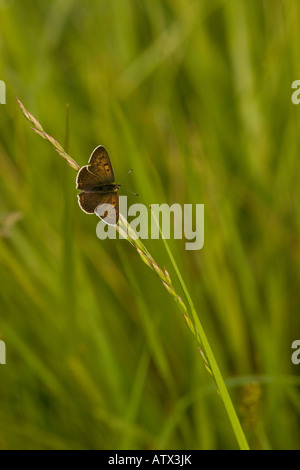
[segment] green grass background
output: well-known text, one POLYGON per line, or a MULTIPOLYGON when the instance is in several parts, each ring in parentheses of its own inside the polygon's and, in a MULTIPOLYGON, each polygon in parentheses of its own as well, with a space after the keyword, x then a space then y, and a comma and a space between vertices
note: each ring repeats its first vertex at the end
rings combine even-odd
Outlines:
MULTIPOLYGON (((66 137, 66 104, 70 104, 69 153, 80 165, 85 165, 94 146, 102 143, 109 152, 118 179, 132 167, 134 171, 123 184, 140 195, 138 200, 129 194, 129 203, 205 203, 205 244, 201 251, 185 251, 184 240, 170 240, 170 246, 184 278, 229 390, 251 449, 300 449, 300 426, 299 367, 291 363, 291 343, 300 336, 299 298, 300 268, 299 234, 300 170, 299 148, 300 108, 291 103, 292 82, 300 78, 300 3, 296 0, 89 0, 18 1, 0 0, 0 79, 6 83, 6 105, 0 105, 0 339, 6 342, 7 364, 0 367, 0 449, 237 449, 237 444, 226 414, 209 374, 205 370, 197 345, 172 298, 126 240, 99 240, 96 236, 97 217, 85 215, 76 204, 75 173, 48 143, 33 133, 20 111, 15 96, 38 118, 45 130, 64 146, 66 137), (7 213, 19 212, 23 218, 8 228, 7 213)), ((145 244, 160 266, 167 266, 179 294, 183 295, 161 240, 145 240, 145 244)))

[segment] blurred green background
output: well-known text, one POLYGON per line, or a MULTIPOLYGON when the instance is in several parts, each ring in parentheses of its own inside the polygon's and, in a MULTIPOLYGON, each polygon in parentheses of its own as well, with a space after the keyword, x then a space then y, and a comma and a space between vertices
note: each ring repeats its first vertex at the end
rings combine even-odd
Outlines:
MULTIPOLYGON (((142 262, 134 248, 124 240, 99 240, 96 236, 97 217, 85 215, 78 206, 75 185, 76 174, 48 143, 32 132, 17 104, 16 97, 38 118, 45 130, 64 146, 66 141, 66 103, 70 105, 69 154, 83 166, 96 145, 104 144, 110 155, 118 181, 131 167, 135 170, 123 185, 140 194, 138 199, 129 194, 129 203, 205 203, 205 244, 201 251, 185 251, 184 240, 170 240, 171 247, 225 379, 251 449, 300 449, 300 424, 299 367, 291 363, 291 342, 300 337, 299 296, 300 255, 299 244, 300 161, 299 156, 300 107, 291 103, 292 82, 300 78, 300 3, 296 0, 90 0, 18 1, 0 0, 0 79, 6 83, 6 104, 0 105, 0 339, 6 342, 6 365, 0 365, 0 449, 237 449, 237 443, 222 404, 201 359, 197 345, 175 303, 152 271, 142 262)), ((161 240, 145 240, 145 244, 160 266, 167 266, 179 294, 183 295, 161 240)))

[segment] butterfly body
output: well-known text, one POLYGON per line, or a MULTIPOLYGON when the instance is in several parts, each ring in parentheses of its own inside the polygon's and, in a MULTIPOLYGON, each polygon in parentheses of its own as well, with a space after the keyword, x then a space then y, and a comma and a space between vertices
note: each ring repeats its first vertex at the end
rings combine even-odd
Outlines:
POLYGON ((97 215, 109 224, 117 224, 119 217, 119 198, 117 192, 120 186, 114 180, 114 172, 106 149, 100 145, 94 149, 90 157, 88 165, 82 167, 78 172, 76 182, 76 188, 82 191, 78 195, 78 201, 80 206, 83 211, 89 214, 97 213, 97 215))
POLYGON ((84 192, 89 193, 100 193, 117 192, 120 187, 120 185, 115 183, 107 185, 100 185, 90 188, 85 189, 84 192))

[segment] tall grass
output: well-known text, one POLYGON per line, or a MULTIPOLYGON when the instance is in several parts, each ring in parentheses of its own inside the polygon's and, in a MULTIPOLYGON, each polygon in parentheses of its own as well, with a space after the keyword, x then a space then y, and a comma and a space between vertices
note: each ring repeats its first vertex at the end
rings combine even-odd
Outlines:
MULTIPOLYGON (((79 166, 86 164, 92 149, 99 143, 108 149, 117 177, 134 168, 129 184, 143 203, 205 203, 205 246, 198 252, 187 252, 180 240, 170 240, 169 248, 190 294, 209 341, 251 448, 299 449, 299 384, 297 367, 290 362, 291 344, 298 334, 299 228, 298 140, 299 110, 291 101, 291 83, 299 77, 298 53, 299 49, 298 1, 227 0, 200 1, 166 0, 83 2, 7 2, 0 2, 0 79, 6 83, 6 104, 0 107, 0 235, 0 339, 6 342, 7 364, 0 366, 0 448, 230 449, 239 447, 222 403, 202 363, 197 346, 173 299, 126 241, 98 240, 95 234, 96 219, 81 212, 77 205, 74 172, 70 171, 63 159, 53 158, 53 148, 29 131, 15 101, 17 95, 58 142, 65 142, 65 103, 70 103, 69 153, 79 166)), ((185 302, 184 291, 161 240, 147 240, 147 249, 162 269, 166 265, 175 291, 185 302)))
MULTIPOLYGON (((169 294, 173 297, 184 316, 186 323, 198 342, 206 368, 214 379, 218 391, 225 407, 235 435, 241 450, 249 450, 248 444, 232 403, 227 389, 207 338, 200 321, 189 292, 175 261, 164 234, 155 215, 154 220, 165 245, 168 254, 176 273, 188 303, 189 310, 174 289, 172 281, 166 268, 162 270, 132 228, 124 216, 120 212, 120 219, 115 229, 122 237, 130 242, 136 249, 144 263, 150 267, 157 275, 169 294)), ((78 171, 79 165, 72 159, 58 142, 52 137, 47 134, 39 122, 29 111, 25 109, 24 105, 18 99, 18 103, 23 114, 28 121, 33 125, 32 130, 46 140, 50 142, 58 153, 66 160, 70 167, 78 171)), ((67 124, 66 128, 68 132, 68 106, 67 109, 67 124)), ((68 246, 64 246, 65 250, 68 250, 68 246)), ((67 270, 67 278, 69 274, 67 270)))

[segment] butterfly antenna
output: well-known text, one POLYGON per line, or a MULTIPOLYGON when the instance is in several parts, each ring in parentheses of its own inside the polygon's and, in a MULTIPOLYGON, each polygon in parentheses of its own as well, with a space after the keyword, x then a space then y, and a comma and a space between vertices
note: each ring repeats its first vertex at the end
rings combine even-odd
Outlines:
POLYGON ((134 170, 132 169, 130 170, 123 176, 119 182, 120 185, 121 182, 122 181, 134 170))
MULTIPOLYGON (((134 170, 132 169, 130 170, 123 176, 118 184, 119 184, 120 187, 121 180, 122 182, 125 178, 126 177, 134 170)), ((122 188, 134 195, 137 196, 138 196, 140 195, 122 186, 122 188)))
POLYGON ((140 195, 128 189, 123 186, 121 187, 130 193, 136 196, 138 196, 140 195))

